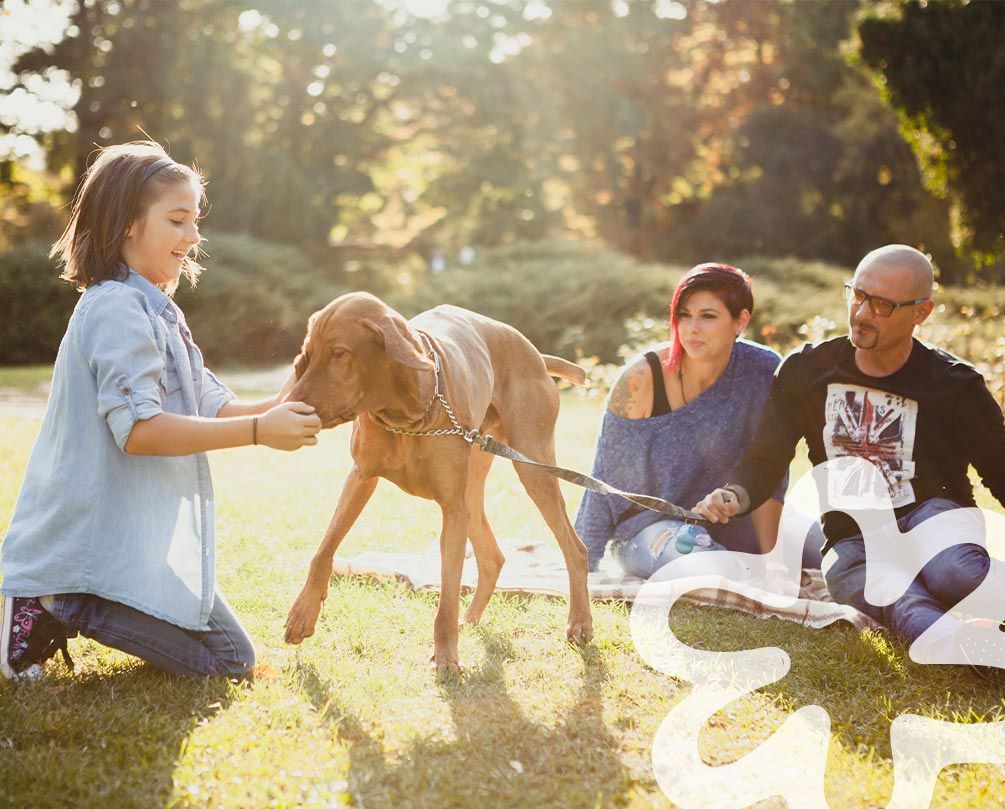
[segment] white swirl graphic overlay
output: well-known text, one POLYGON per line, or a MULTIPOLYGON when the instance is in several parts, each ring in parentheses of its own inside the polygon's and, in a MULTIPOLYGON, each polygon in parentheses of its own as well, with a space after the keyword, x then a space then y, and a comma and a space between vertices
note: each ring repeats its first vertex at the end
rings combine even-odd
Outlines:
MULTIPOLYGON (((973 507, 939 513, 904 534, 898 529, 882 471, 862 458, 846 457, 824 463, 802 477, 786 498, 778 540, 771 554, 757 555, 722 550, 677 558, 656 572, 637 595, 631 614, 631 629, 636 648, 647 665, 691 684, 694 690, 670 712, 657 731, 652 749, 655 778, 666 796, 683 809, 723 809, 746 806, 777 795, 794 809, 827 809, 824 780, 831 720, 822 706, 806 706, 791 714, 779 729, 753 751, 729 765, 709 766, 699 756, 698 739, 709 718, 733 701, 785 676, 790 666, 789 654, 775 646, 734 652, 711 652, 692 648, 675 637, 667 622, 674 603, 687 592, 710 587, 736 593, 777 608, 791 605, 798 596, 802 548, 814 517, 790 505, 795 501, 818 499, 817 515, 840 509, 856 520, 862 532, 866 551, 865 599, 876 607, 891 604, 903 595, 925 564, 944 549, 966 542, 987 548, 987 535, 1005 536, 1005 517, 973 507), (748 572, 741 581, 729 576, 738 566, 748 572)), ((895 784, 887 809, 922 809, 929 806, 939 770, 953 763, 1005 763, 1005 722, 962 725, 903 713, 890 725, 895 784)), ((999 595, 1005 587, 1003 564, 993 558, 984 582, 921 635, 909 648, 915 663, 973 663, 1005 669, 1005 633, 967 623, 973 617, 999 623, 1005 619, 1005 600, 999 595)))

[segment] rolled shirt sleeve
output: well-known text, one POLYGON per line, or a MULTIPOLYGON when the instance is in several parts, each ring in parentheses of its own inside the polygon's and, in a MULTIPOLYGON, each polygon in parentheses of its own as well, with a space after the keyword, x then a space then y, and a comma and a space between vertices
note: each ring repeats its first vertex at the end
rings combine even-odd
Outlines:
POLYGON ((158 349, 153 325, 144 305, 142 294, 116 283, 93 298, 83 313, 80 335, 81 348, 96 381, 98 415, 106 421, 118 447, 124 451, 133 426, 137 421, 150 419, 164 412, 158 383, 164 372, 164 361, 158 349))
POLYGON ((235 394, 225 385, 221 382, 215 374, 208 369, 204 367, 202 373, 201 392, 198 411, 200 416, 208 418, 214 418, 218 416, 219 412, 226 403, 236 398, 235 394))

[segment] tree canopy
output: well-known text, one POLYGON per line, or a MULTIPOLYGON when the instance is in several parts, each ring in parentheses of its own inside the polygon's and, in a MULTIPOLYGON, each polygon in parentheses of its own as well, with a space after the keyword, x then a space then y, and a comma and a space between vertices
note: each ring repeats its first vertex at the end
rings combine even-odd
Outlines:
POLYGON ((894 14, 865 18, 859 29, 864 61, 881 74, 887 96, 902 114, 908 139, 925 169, 929 187, 940 196, 951 199, 957 207, 961 241, 989 261, 1005 252, 1005 95, 1000 84, 1005 73, 1005 4, 956 0, 928 3, 911 0, 896 7, 894 14))
POLYGON ((853 56, 860 3, 637 0, 453 0, 437 18, 417 16, 393 0, 341 0, 331 3, 240 0, 80 1, 61 42, 22 54, 13 68, 23 86, 61 70, 80 90, 73 108, 77 130, 41 134, 52 171, 62 171, 68 195, 94 147, 148 135, 167 144, 177 160, 197 161, 209 175, 212 228, 341 255, 452 253, 465 244, 492 245, 564 232, 598 238, 639 257, 684 262, 755 254, 804 256, 848 263, 884 240, 913 243, 935 254, 946 280, 963 277, 957 247, 971 243, 1001 254, 1002 182, 989 189, 979 178, 1004 147, 1005 139, 975 135, 996 123, 996 107, 931 84, 946 70, 981 99, 994 90, 991 63, 1000 14, 954 3, 905 4, 900 17, 861 22, 862 62, 884 72, 887 98, 853 56), (891 102, 904 114, 917 134, 905 139, 891 102), (955 201, 967 233, 950 229, 955 201))

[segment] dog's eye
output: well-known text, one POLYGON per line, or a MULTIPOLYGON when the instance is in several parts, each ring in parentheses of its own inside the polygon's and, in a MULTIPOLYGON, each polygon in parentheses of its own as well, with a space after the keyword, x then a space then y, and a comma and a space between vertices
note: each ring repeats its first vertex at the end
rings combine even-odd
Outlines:
POLYGON ((347 349, 339 347, 332 348, 331 357, 331 361, 338 361, 344 359, 349 353, 347 349))

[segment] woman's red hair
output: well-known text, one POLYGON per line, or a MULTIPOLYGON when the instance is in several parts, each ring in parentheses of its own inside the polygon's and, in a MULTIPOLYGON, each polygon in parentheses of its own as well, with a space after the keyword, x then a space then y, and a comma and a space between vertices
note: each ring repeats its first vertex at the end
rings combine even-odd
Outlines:
POLYGON ((739 317, 742 311, 746 310, 752 314, 754 306, 751 280, 747 274, 740 269, 727 264, 713 263, 704 263, 695 266, 682 277, 675 288, 669 307, 670 335, 671 350, 666 365, 667 371, 679 367, 683 353, 678 331, 680 308, 693 293, 702 290, 715 294, 723 303, 734 319, 739 317))

